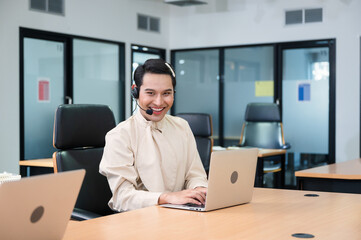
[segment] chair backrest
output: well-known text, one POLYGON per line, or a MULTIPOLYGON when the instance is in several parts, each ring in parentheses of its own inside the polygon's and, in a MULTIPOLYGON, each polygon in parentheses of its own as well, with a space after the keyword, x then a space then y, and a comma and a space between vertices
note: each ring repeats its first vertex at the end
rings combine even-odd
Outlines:
POLYGON ((180 113, 176 115, 180 117, 187 121, 192 131, 196 141, 198 151, 204 167, 207 174, 209 170, 210 158, 211 154, 213 145, 213 140, 211 137, 213 132, 211 115, 202 113, 180 113))
POLYGON ((105 143, 105 136, 108 131, 115 127, 115 121, 114 116, 110 108, 104 105, 80 104, 74 104, 70 105, 60 105, 57 109, 55 114, 54 127, 53 144, 58 150, 54 155, 54 168, 55 172, 59 172, 77 169, 85 169, 86 173, 83 184, 78 197, 75 207, 101 216, 113 213, 107 204, 112 195, 106 178, 99 173, 99 166, 102 156, 105 143))
POLYGON ((241 137, 240 142, 240 146, 248 146, 264 148, 270 148, 275 149, 284 148, 285 145, 283 133, 283 129, 281 121, 280 113, 278 105, 274 103, 249 103, 247 106, 245 116, 245 123, 243 124, 241 137))

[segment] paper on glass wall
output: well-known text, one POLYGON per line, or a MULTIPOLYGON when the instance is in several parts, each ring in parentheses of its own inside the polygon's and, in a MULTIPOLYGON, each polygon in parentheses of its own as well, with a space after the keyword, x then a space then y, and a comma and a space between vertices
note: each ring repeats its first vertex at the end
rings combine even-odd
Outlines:
POLYGON ((299 82, 298 85, 298 101, 300 102, 311 101, 310 94, 311 96, 311 82, 299 82))
POLYGON ((38 80, 38 102, 50 102, 50 80, 49 78, 39 77, 38 80))
POLYGON ((270 97, 274 96, 274 82, 271 80, 267 81, 255 81, 255 96, 258 97, 270 97))

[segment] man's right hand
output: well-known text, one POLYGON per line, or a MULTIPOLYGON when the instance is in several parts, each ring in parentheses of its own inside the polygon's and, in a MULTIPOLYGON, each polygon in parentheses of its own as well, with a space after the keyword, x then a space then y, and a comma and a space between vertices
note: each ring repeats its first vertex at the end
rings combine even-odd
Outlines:
POLYGON ((187 189, 182 191, 176 192, 170 192, 161 194, 158 200, 158 204, 185 204, 190 203, 194 204, 201 205, 205 204, 206 196, 205 191, 202 189, 187 189))

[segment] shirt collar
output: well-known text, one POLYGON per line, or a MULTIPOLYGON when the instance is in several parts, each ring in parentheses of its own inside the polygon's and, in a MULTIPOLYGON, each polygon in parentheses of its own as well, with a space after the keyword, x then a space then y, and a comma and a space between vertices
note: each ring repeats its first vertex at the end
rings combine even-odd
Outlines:
POLYGON ((135 118, 139 124, 140 123, 142 126, 147 127, 152 127, 150 128, 154 130, 158 130, 162 131, 163 128, 165 124, 164 124, 166 120, 165 119, 167 116, 164 117, 161 121, 157 122, 149 121, 146 119, 144 117, 141 113, 139 109, 135 115, 135 118))

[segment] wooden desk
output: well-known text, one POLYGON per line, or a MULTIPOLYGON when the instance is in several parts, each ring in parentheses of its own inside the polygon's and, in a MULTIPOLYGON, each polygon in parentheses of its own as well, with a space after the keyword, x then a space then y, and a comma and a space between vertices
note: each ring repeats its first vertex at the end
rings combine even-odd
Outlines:
POLYGON ((44 173, 53 172, 53 159, 51 158, 47 158, 45 159, 41 159, 25 160, 21 160, 19 161, 20 171, 22 177, 26 176, 30 176, 32 175, 31 171, 34 170, 37 172, 44 173), (44 168, 48 168, 49 169, 44 169, 44 168))
POLYGON ((304 170, 295 172, 295 174, 297 181, 298 189, 303 190, 309 190, 324 191, 333 192, 356 193, 361 193, 361 159, 356 159, 349 161, 338 163, 328 165, 304 170))
POLYGON ((304 197, 305 191, 270 189, 255 189, 254 197, 251 203, 238 206, 204 213, 162 208, 157 206, 142 209, 99 218, 68 225, 65 235, 63 240, 76 239, 105 239, 109 240, 116 239, 197 239, 296 239, 290 236, 295 233, 306 233, 314 235, 316 239, 325 239, 329 240, 338 239, 360 239, 361 233, 361 195, 355 194, 318 193, 320 197, 304 197))
POLYGON ((53 160, 52 158, 48 158, 46 159, 41 159, 27 160, 23 160, 19 161, 19 165, 22 166, 27 166, 42 167, 46 167, 53 168, 53 160))
POLYGON ((282 149, 259 149, 259 152, 258 157, 263 158, 263 157, 267 157, 279 155, 283 155, 286 154, 286 150, 282 149))

